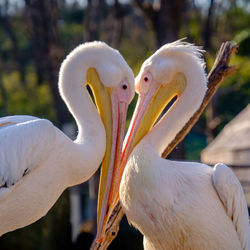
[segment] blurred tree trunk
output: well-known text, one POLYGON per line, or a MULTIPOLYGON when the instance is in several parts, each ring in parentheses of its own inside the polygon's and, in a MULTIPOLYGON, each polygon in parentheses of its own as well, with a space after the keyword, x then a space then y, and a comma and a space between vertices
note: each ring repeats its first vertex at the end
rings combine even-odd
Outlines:
POLYGON ((211 49, 211 36, 213 28, 212 27, 214 4, 214 0, 210 0, 210 5, 209 7, 207 16, 206 21, 203 32, 204 48, 207 49, 211 49))
MULTIPOLYGON (((25 73, 25 62, 24 55, 21 51, 18 46, 17 38, 14 32, 10 22, 10 18, 7 10, 9 6, 9 2, 10 1, 6 0, 1 3, 0 8, 0 26, 7 36, 11 42, 11 56, 15 61, 15 65, 17 69, 20 74, 20 80, 24 88, 25 88, 26 84, 25 73)), ((2 111, 1 116, 5 116, 8 115, 7 94, 7 92, 3 83, 2 78, 2 74, 0 71, 0 90, 2 102, 2 111)), ((2 56, 2 54, 0 50, 1 60, 0 65, 1 71, 5 71, 7 67, 5 64, 5 60, 2 56)))
POLYGON ((20 79, 23 86, 24 88, 26 85, 26 77, 25 79, 26 71, 25 72, 26 64, 26 58, 24 53, 19 49, 18 44, 18 40, 15 34, 10 22, 10 18, 7 10, 8 8, 9 1, 5 0, 5 1, 0 7, 0 26, 4 31, 6 35, 10 40, 12 45, 11 48, 11 55, 15 61, 15 63, 20 74, 20 79))
POLYGON ((113 12, 114 20, 113 24, 112 41, 112 47, 113 47, 117 49, 121 48, 120 47, 121 37, 122 32, 122 28, 123 12, 121 4, 120 5, 119 0, 115 0, 113 8, 113 12))
MULTIPOLYGON (((216 135, 216 129, 220 122, 220 120, 217 116, 217 112, 218 94, 220 90, 218 90, 211 101, 208 105, 205 112, 206 120, 206 128, 207 140, 209 144, 215 137, 216 135)), ((213 32, 213 27, 214 7, 214 0, 210 0, 210 4, 209 6, 205 24, 204 25, 203 33, 204 47, 207 51, 211 50, 212 45, 211 42, 211 36, 213 32)))
POLYGON ((182 19, 183 13, 184 8, 186 4, 186 0, 160 0, 159 2, 153 1, 154 2, 143 0, 134 0, 136 5, 141 9, 146 19, 150 26, 153 30, 155 34, 156 48, 160 47, 167 42, 171 42, 177 39, 182 19))
POLYGON ((31 42, 33 46, 33 54, 38 76, 38 83, 42 83, 46 79, 49 83, 53 99, 53 103, 57 114, 58 125, 61 127, 64 123, 70 121, 71 117, 66 106, 62 100, 59 94, 58 89, 58 75, 59 67, 64 55, 63 51, 60 44, 57 27, 57 0, 25 0, 26 6, 26 12, 28 25, 30 33, 31 42))
POLYGON ((88 0, 88 3, 86 11, 85 22, 85 41, 91 41, 98 40, 99 36, 99 29, 97 20, 98 18, 98 10, 97 6, 94 5, 94 1, 92 0, 88 0))
POLYGON ((105 0, 88 0, 88 4, 86 10, 85 21, 84 19, 85 27, 85 33, 84 35, 85 39, 83 40, 88 41, 100 40, 100 24, 103 20, 105 15, 106 15, 106 4, 105 0))

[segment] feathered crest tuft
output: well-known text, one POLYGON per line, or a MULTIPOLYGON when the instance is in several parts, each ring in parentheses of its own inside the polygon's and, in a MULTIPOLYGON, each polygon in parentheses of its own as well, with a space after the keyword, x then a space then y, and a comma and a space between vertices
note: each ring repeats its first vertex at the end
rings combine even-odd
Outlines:
POLYGON ((173 52, 179 52, 193 55, 194 56, 198 59, 203 68, 205 68, 205 63, 203 58, 202 57, 205 50, 203 50, 201 46, 196 46, 196 45, 183 41, 187 38, 184 38, 180 39, 171 43, 166 44, 161 47, 155 54, 156 55, 163 54, 167 54, 173 52))

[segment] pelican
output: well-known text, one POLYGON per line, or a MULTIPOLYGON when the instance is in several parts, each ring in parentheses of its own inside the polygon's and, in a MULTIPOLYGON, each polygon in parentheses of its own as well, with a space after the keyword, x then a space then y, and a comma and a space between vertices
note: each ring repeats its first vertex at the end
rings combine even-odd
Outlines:
POLYGON ((121 170, 125 167, 121 180, 119 191, 120 202, 129 222, 137 228, 144 236, 144 249, 224 249, 230 250, 243 249, 248 249, 248 211, 242 188, 238 180, 230 169, 222 163, 216 164, 213 168, 205 164, 189 162, 172 161, 160 158, 164 149, 174 139, 176 135, 200 106, 204 97, 207 88, 204 67, 204 62, 201 58, 202 51, 194 45, 180 41, 176 41, 162 47, 144 62, 135 81, 135 88, 139 96, 138 102, 127 135, 125 139, 121 162, 121 170), (160 115, 166 105, 176 95, 177 100, 162 118, 157 122, 160 115))
POLYGON ((0 235, 31 224, 46 214, 66 188, 86 181, 94 174, 102 160, 102 173, 101 182, 103 186, 109 185, 110 174, 115 166, 114 160, 119 153, 119 149, 123 139, 123 129, 126 118, 127 107, 134 94, 134 79, 132 71, 118 51, 111 48, 103 42, 92 42, 83 44, 74 49, 66 58, 61 65, 58 84, 60 93, 76 121, 79 131, 76 140, 72 141, 49 121, 30 116, 8 116, 0 119, 0 235), (98 111, 93 103, 85 85, 89 85, 92 90, 98 111))

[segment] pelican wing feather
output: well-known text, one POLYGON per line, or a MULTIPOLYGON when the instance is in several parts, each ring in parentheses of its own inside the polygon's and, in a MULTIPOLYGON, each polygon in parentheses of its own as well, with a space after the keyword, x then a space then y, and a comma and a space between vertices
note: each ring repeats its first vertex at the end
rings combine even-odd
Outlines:
POLYGON ((29 172, 39 166, 42 160, 47 158, 51 150, 55 137, 55 128, 51 122, 47 120, 29 116, 15 116, 13 117, 7 117, 0 119, 0 199, 4 197, 12 186, 13 186, 29 172))
POLYGON ((247 249, 248 241, 249 230, 248 213, 246 201, 243 190, 239 181, 231 169, 222 163, 217 163, 214 168, 214 172, 212 177, 214 186, 225 208, 227 214, 231 219, 235 227, 237 233, 239 237, 242 249, 247 249))

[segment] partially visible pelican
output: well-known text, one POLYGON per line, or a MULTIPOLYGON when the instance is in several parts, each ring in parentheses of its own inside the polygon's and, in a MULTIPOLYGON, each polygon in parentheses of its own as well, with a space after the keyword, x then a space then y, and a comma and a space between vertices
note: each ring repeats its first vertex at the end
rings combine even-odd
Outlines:
POLYGON ((161 155, 164 149, 174 138, 202 103, 206 90, 206 76, 204 70, 204 61, 200 58, 201 50, 193 45, 179 41, 165 45, 143 63, 140 73, 136 78, 136 90, 139 95, 138 103, 125 141, 125 145, 122 157, 122 165, 126 163, 119 190, 120 201, 128 219, 144 236, 144 249, 210 249, 223 249, 227 250, 248 249, 248 211, 242 188, 238 180, 228 167, 220 163, 212 167, 200 163, 173 161, 162 159, 161 155), (154 125, 165 106, 175 95, 178 99, 162 118, 154 125))
POLYGON ((134 84, 133 73, 119 52, 100 42, 93 42, 80 45, 69 54, 62 64, 59 76, 59 90, 62 97, 76 121, 79 133, 76 140, 72 141, 66 136, 49 121, 30 116, 8 116, 0 119, 0 235, 24 226, 31 224, 46 214, 56 201, 65 188, 84 182, 94 174, 102 160, 102 185, 109 185, 116 157, 120 150, 123 137, 123 129, 126 118, 127 107, 134 94, 134 84), (99 113, 91 99, 86 88, 87 83, 92 90, 99 113))

